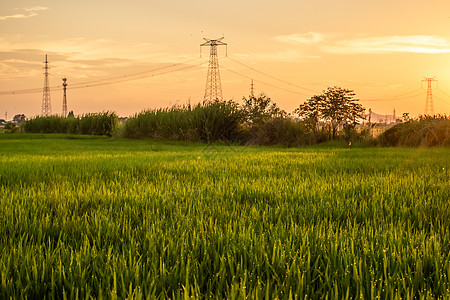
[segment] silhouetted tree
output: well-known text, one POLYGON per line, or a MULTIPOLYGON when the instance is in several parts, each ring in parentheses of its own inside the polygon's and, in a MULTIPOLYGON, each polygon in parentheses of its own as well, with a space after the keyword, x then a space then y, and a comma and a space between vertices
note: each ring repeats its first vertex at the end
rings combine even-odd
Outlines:
POLYGON ((25 121, 25 117, 26 118, 24 114, 18 114, 13 117, 13 122, 17 124, 21 124, 25 121))
POLYGON ((247 99, 244 96, 243 100, 243 104, 242 109, 246 117, 246 121, 252 123, 259 123, 271 118, 278 117, 283 117, 286 113, 275 104, 277 103, 272 103, 271 99, 267 96, 262 93, 257 97, 252 96, 247 99))
POLYGON ((295 111, 298 115, 309 123, 313 130, 317 130, 319 121, 326 122, 329 127, 329 134, 334 139, 340 126, 348 128, 353 128, 360 120, 365 118, 364 112, 365 110, 361 104, 357 103, 360 100, 354 98, 355 94, 353 90, 345 89, 338 87, 330 87, 321 94, 313 96, 302 104, 295 111))

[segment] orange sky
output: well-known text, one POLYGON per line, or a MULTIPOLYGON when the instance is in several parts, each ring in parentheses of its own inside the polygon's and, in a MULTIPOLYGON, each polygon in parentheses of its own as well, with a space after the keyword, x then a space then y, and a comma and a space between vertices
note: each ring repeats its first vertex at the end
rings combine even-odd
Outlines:
MULTIPOLYGON (((398 116, 407 111, 414 116, 425 113, 426 86, 421 90, 421 81, 425 76, 438 78, 438 84, 433 91, 435 113, 450 114, 450 0, 417 1, 413 0, 328 0, 308 1, 292 0, 270 1, 243 0, 215 1, 198 0, 186 1, 111 0, 79 1, 44 0, 26 1, 2 1, 0 8, 0 119, 7 110, 8 119, 21 112, 30 117, 41 113, 43 77, 43 61, 48 53, 50 64, 50 86, 61 86, 63 76, 68 78, 68 109, 78 114, 108 110, 116 111, 120 116, 128 116, 147 108, 165 107, 176 103, 199 102, 203 99, 209 50, 202 48, 203 59, 199 59, 199 49, 204 37, 217 38, 223 35, 228 46, 228 59, 223 48, 219 49, 222 85, 224 98, 239 101, 250 93, 250 80, 254 79, 256 93, 264 92, 286 111, 291 112, 309 97, 333 85, 354 90, 364 106, 380 114, 392 114, 394 107, 398 116), (91 86, 108 78, 133 79, 114 84, 91 86), (36 88, 37 93, 13 94, 8 92, 36 88), (91 82, 89 89, 79 84, 86 82, 91 82)), ((62 108, 62 89, 51 89, 52 112, 59 114, 62 108)))

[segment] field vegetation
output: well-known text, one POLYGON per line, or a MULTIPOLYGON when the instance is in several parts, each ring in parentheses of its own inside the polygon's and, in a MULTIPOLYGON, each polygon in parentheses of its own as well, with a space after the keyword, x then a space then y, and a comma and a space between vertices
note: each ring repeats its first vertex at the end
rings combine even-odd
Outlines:
POLYGON ((373 133, 374 125, 369 122, 363 123, 365 116, 365 109, 358 101, 353 90, 336 87, 330 87, 321 94, 312 96, 290 114, 284 111, 265 94, 243 98, 241 104, 231 101, 216 101, 193 105, 176 105, 172 107, 147 110, 136 114, 124 122, 119 123, 116 114, 108 112, 72 117, 60 117, 56 116, 36 117, 28 120, 21 126, 10 123, 7 132, 87 134, 92 135, 104 135, 134 139, 153 138, 177 141, 206 142, 223 141, 227 143, 246 145, 281 145, 292 147, 311 145, 336 141, 363 144, 370 146, 443 146, 450 145, 450 119, 445 116, 423 116, 396 125, 374 139, 373 133))
POLYGON ((111 112, 105 112, 99 113, 88 114, 76 117, 45 116, 39 116, 25 121, 23 127, 23 131, 27 133, 54 133, 73 134, 96 135, 101 135, 112 136, 114 130, 118 124, 118 118, 116 114, 111 112))
POLYGON ((385 131, 379 138, 381 145, 388 146, 450 146, 450 118, 446 116, 437 115, 435 116, 422 116, 417 119, 413 119, 396 125, 385 131))
POLYGON ((174 106, 170 108, 150 110, 137 114, 126 122, 123 129, 123 136, 130 138, 156 138, 173 140, 196 141, 210 142, 218 140, 237 140, 238 128, 242 115, 238 108, 236 103, 230 101, 228 102, 216 102, 203 104, 180 106, 174 106))
POLYGON ((297 148, 237 146, 153 140, 130 140, 72 135, 0 134, 0 298, 129 298, 252 298, 343 299, 348 298, 381 299, 430 299, 450 297, 450 188, 449 184, 450 154, 447 148, 356 148, 328 146, 297 148))

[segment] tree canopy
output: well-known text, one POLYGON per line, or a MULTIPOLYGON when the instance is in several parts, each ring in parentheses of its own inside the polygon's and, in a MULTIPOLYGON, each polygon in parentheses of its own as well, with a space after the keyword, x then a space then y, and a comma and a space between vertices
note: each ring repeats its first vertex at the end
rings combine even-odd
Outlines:
POLYGON ((318 128, 320 122, 325 122, 328 126, 332 138, 335 138, 339 127, 349 126, 354 127, 360 120, 365 118, 364 113, 365 109, 361 104, 357 103, 360 100, 354 98, 355 94, 353 90, 345 89, 336 86, 334 87, 328 87, 322 94, 313 96, 302 104, 295 111, 299 116, 307 121, 315 132, 318 128))
POLYGON ((257 97, 251 95, 248 99, 244 97, 243 100, 243 104, 242 108, 248 122, 253 123, 258 123, 271 118, 278 117, 282 117, 287 113, 278 107, 276 103, 273 103, 271 99, 263 93, 262 93, 257 97))

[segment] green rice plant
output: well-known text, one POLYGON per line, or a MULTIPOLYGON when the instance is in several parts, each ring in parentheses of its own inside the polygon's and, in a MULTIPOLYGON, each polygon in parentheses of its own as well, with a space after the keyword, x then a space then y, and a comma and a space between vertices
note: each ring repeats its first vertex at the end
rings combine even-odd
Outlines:
POLYGON ((447 148, 372 148, 318 147, 306 148, 250 147, 214 145, 215 155, 208 155, 204 145, 197 143, 118 139, 88 136, 5 134, 0 137, 0 298, 161 298, 223 298, 338 299, 349 298, 448 299, 450 294, 450 189, 448 184, 450 153, 447 148))

